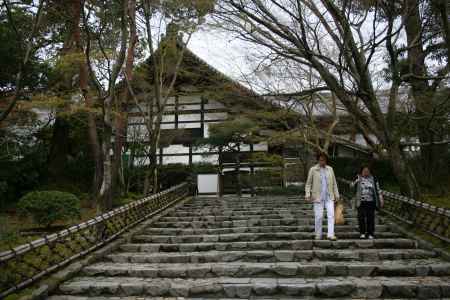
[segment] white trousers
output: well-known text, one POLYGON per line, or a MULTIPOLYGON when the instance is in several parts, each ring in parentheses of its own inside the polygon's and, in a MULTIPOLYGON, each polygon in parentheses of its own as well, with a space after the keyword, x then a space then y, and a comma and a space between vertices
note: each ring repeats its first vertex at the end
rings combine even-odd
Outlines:
POLYGON ((335 223, 334 216, 334 201, 333 201, 329 199, 327 200, 322 200, 319 202, 314 202, 315 225, 315 235, 321 237, 322 237, 322 228, 324 211, 324 207, 326 208, 327 214, 327 218, 328 228, 327 237, 329 238, 334 236, 334 221, 335 223))

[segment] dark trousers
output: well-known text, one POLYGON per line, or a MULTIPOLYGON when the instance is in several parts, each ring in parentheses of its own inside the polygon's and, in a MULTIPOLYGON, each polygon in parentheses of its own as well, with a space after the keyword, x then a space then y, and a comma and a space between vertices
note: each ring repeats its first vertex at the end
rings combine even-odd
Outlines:
POLYGON ((358 218, 359 224, 360 234, 374 235, 375 227, 375 202, 373 201, 365 202, 367 201, 361 201, 361 203, 359 207, 358 208, 358 218))

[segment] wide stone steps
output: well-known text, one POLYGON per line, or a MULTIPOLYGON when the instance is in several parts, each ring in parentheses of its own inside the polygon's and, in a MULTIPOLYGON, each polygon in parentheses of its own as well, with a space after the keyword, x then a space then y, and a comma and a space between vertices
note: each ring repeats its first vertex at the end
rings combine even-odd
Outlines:
POLYGON ((99 276, 94 278, 89 277, 77 277, 60 286, 61 292, 73 295, 88 295, 92 296, 101 295, 130 296, 136 295, 184 297, 210 297, 214 298, 223 297, 248 299, 253 296, 302 296, 335 297, 368 298, 391 297, 407 298, 416 297, 423 299, 446 297, 450 297, 450 277, 421 276, 417 277, 353 277, 347 276, 343 277, 323 278, 245 278, 220 277, 203 279, 182 279, 131 277, 103 277, 99 276))
MULTIPOLYGON (((168 216, 160 218, 160 221, 165 222, 191 222, 196 221, 213 222, 211 221, 218 222, 229 221, 242 220, 246 220, 250 219, 254 220, 261 219, 282 219, 305 218, 310 218, 312 221, 314 216, 312 212, 309 214, 300 214, 302 213, 296 214, 293 213, 289 214, 281 214, 259 215, 239 215, 223 216, 209 215, 205 215, 190 217, 178 217, 168 216)), ((344 216, 350 218, 356 218, 356 215, 352 213, 352 214, 345 213, 344 216)))
MULTIPOLYGON (((90 297, 82 296, 58 295, 54 296, 51 296, 47 299, 52 300, 205 300, 205 298, 201 298, 181 297, 162 297, 140 296, 128 296, 124 297, 106 296, 94 296, 90 297)), ((258 296, 254 296, 250 298, 253 300, 290 300, 294 299, 313 300, 330 300, 336 298, 328 298, 309 296, 302 297, 298 296, 294 297, 280 297, 258 296)), ((230 300, 236 298, 214 298, 214 300, 230 300)), ((388 300, 401 300, 398 298, 388 298, 384 297, 383 299, 388 300)), ((416 299, 418 298, 402 298, 402 300, 409 300, 416 299)), ((445 300, 450 300, 450 298, 442 298, 442 297, 438 299, 445 300)))
MULTIPOLYGON (((177 236, 167 235, 138 235, 132 238, 134 242, 151 243, 172 243, 176 244, 181 243, 197 243, 220 242, 242 242, 276 240, 295 240, 310 239, 314 238, 315 233, 311 232, 272 232, 270 233, 243 233, 221 234, 199 235, 181 235, 177 236)), ((340 232, 340 238, 349 239, 357 239, 361 234, 355 230, 353 231, 340 232)), ((376 237, 385 238, 392 238, 401 237, 401 234, 390 232, 379 232, 376 237)))
MULTIPOLYGON (((205 300, 205 298, 177 297, 162 297, 140 296, 128 296, 124 297, 106 296, 91 296, 93 297, 79 296, 59 295, 57 296, 51 296, 47 299, 54 300, 205 300)), ((255 300, 290 300, 295 299, 318 300, 330 300, 336 298, 328 298, 309 296, 298 298, 300 297, 283 297, 255 296, 250 299, 255 300)), ((398 298, 369 298, 372 299, 395 300, 401 300, 398 298)), ((214 300, 236 300, 236 298, 214 298, 214 300)), ((402 298, 402 300, 407 300, 416 299, 418 298, 402 298)), ((442 297, 438 299, 445 300, 450 300, 450 298, 442 298, 442 297)))
MULTIPOLYGON (((228 211, 205 210, 200 210, 192 212, 173 212, 166 215, 166 217, 202 217, 206 216, 211 217, 222 217, 245 216, 262 216, 269 217, 274 215, 279 216, 313 216, 315 211, 311 210, 291 210, 273 209, 275 210, 253 211, 247 211, 243 210, 237 211, 232 210, 228 211)), ((356 215, 356 211, 349 209, 347 209, 343 212, 347 215, 356 215)))
MULTIPOLYGON (((209 228, 166 228, 162 227, 160 228, 154 227, 145 229, 143 232, 145 233, 157 235, 193 235, 216 234, 245 233, 260 233, 283 232, 314 232, 314 226, 270 226, 248 227, 217 228, 207 229, 209 228)), ((343 232, 356 230, 359 229, 355 226, 349 225, 335 225, 335 232, 343 232)), ((383 232, 390 231, 389 226, 385 225, 378 225, 377 228, 377 232, 383 232)), ((322 228, 326 231, 328 227, 326 225, 322 228)))
POLYGON ((254 205, 254 206, 246 204, 226 205, 218 205, 214 204, 206 205, 190 206, 182 208, 184 212, 193 213, 205 210, 215 211, 221 210, 225 212, 234 211, 246 211, 244 210, 253 211, 264 210, 284 209, 288 209, 292 211, 303 210, 313 210, 313 204, 288 204, 275 203, 266 206, 260 205, 254 205))
POLYGON ((196 198, 195 202, 185 203, 183 207, 189 206, 210 205, 229 205, 244 204, 251 205, 256 204, 261 205, 282 204, 310 204, 313 202, 307 202, 302 196, 285 198, 279 197, 262 197, 260 196, 255 198, 248 197, 236 198, 238 197, 222 198, 219 199, 215 197, 205 198, 196 198))
POLYGON ((378 249, 385 248, 392 248, 393 250, 415 248, 415 241, 407 239, 385 239, 363 240, 354 239, 348 240, 343 240, 333 241, 321 240, 317 241, 309 240, 266 241, 240 242, 231 242, 226 243, 222 242, 210 243, 176 243, 172 244, 158 243, 137 243, 125 244, 121 246, 121 250, 128 251, 159 252, 175 252, 179 251, 183 252, 196 251, 219 251, 248 249, 249 250, 286 250, 284 249, 299 250, 326 249, 346 249, 363 248, 361 249, 372 248, 378 249))
POLYGON ((294 208, 313 209, 313 202, 305 202, 304 200, 298 199, 299 200, 285 202, 283 201, 264 201, 266 202, 258 201, 254 202, 246 200, 242 200, 241 202, 215 202, 214 200, 206 202, 201 203, 197 202, 191 203, 187 203, 180 207, 183 211, 191 211, 199 209, 221 208, 236 209, 236 210, 243 209, 255 210, 262 209, 285 208, 294 208))
POLYGON ((144 263, 194 263, 217 262, 235 262, 239 261, 246 262, 304 262, 316 260, 318 264, 324 261, 372 261, 412 259, 428 259, 436 257, 436 253, 421 249, 354 249, 348 250, 320 249, 318 250, 283 250, 271 251, 267 250, 255 251, 219 251, 175 252, 125 252, 108 255, 107 258, 114 262, 123 263, 123 262, 144 263))
MULTIPOLYGON (((201 221, 178 221, 168 222, 159 220, 158 222, 154 223, 154 227, 163 228, 215 228, 244 227, 267 226, 302 226, 309 225, 313 226, 315 222, 313 218, 278 218, 276 219, 247 219, 231 221, 216 221, 212 220, 208 221, 207 220, 201 221)), ((357 226, 358 222, 356 216, 351 218, 345 218, 345 224, 357 226)), ((383 223, 376 219, 375 224, 381 224, 383 223)), ((328 223, 324 217, 323 224, 325 225, 328 223)))
MULTIPOLYGON (((313 205, 298 197, 258 197, 254 198, 197 198, 180 206, 142 230, 102 260, 85 267, 76 277, 63 283, 51 300, 163 300, 252 299, 256 300, 295 299, 441 299, 450 298, 450 262, 443 261, 436 252, 419 248, 415 240, 404 237, 377 218, 375 239, 359 239, 356 211, 349 208, 345 210, 345 224, 334 226, 338 241, 314 240, 314 218, 313 205)), ((323 229, 326 237, 327 221, 324 216, 323 229)))
POLYGON ((246 249, 251 250, 275 250, 282 249, 301 250, 324 249, 355 249, 359 248, 366 249, 371 249, 392 248, 393 250, 402 249, 416 249, 416 242, 411 239, 397 238, 399 239, 375 239, 371 240, 349 239, 341 239, 337 241, 319 240, 301 240, 279 241, 236 242, 226 243, 221 242, 213 243, 191 243, 178 244, 150 243, 137 243, 125 244, 121 246, 121 250, 135 252, 139 251, 146 252, 174 252, 179 251, 183 252, 196 251, 218 251, 246 249))
POLYGON ((126 276, 152 278, 209 278, 225 276, 230 277, 298 277, 307 278, 337 276, 450 276, 450 263, 443 263, 438 260, 433 260, 410 260, 374 262, 326 262, 319 264, 316 262, 288 262, 266 263, 237 262, 217 263, 184 263, 162 264, 136 263, 98 263, 88 267, 83 270, 83 275, 90 276, 126 276))

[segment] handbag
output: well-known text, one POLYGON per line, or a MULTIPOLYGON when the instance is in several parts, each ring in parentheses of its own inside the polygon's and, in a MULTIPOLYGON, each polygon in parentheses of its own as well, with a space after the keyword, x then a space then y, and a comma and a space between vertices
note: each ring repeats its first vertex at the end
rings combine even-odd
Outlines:
POLYGON ((345 224, 344 211, 344 206, 342 201, 340 200, 336 202, 335 209, 335 224, 337 225, 341 225, 345 224))

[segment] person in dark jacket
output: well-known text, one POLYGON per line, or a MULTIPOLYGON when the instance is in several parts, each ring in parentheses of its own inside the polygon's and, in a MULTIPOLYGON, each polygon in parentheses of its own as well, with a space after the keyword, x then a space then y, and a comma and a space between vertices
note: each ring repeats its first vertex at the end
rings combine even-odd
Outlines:
POLYGON ((362 166, 358 175, 352 185, 354 188, 356 185, 356 196, 353 203, 353 208, 357 208, 360 233, 360 238, 363 239, 367 238, 372 239, 374 238, 375 226, 375 210, 380 209, 383 205, 384 202, 378 181, 372 175, 368 166, 362 166))

